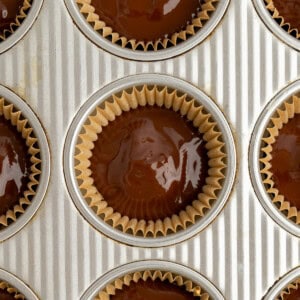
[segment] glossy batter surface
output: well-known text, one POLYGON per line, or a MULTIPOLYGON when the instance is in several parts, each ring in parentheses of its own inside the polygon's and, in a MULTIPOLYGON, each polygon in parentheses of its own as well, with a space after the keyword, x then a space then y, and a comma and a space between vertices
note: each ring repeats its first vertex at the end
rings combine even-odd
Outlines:
POLYGON ((103 21, 117 33, 130 39, 135 39, 139 41, 154 41, 169 36, 186 28, 186 27, 196 15, 201 7, 202 0, 119 0, 92 0, 92 4, 95 8, 97 13, 103 21))
POLYGON ((283 128, 279 131, 279 135, 276 139, 276 141, 273 146, 271 165, 272 165, 271 171, 273 174, 273 179, 275 183, 275 186, 283 197, 299 210, 300 208, 300 114, 296 114, 294 118, 289 120, 289 122, 283 126, 283 128))
POLYGON ((9 29, 10 28, 10 24, 15 22, 15 20, 21 9, 23 5, 23 0, 0 0, 0 33, 4 31, 5 29, 9 29))
POLYGON ((30 171, 30 156, 27 154, 28 150, 26 142, 21 135, 11 123, 0 116, 0 215, 5 214, 8 210, 13 208, 19 201, 27 187, 29 173, 30 171))
POLYGON ((136 283, 132 283, 128 286, 124 286, 122 290, 117 290, 116 295, 110 297, 111 300, 193 300, 197 299, 189 292, 183 287, 178 286, 165 281, 163 282, 159 280, 153 281, 150 279, 146 281, 141 280, 136 283))
POLYGON ((296 290, 291 290, 291 291, 290 295, 286 295, 284 296, 283 300, 300 300, 300 290, 299 288, 296 290))
POLYGON ((292 28, 296 28, 300 31, 300 0, 273 0, 275 6, 279 12, 279 15, 283 17, 285 21, 285 23, 290 23, 290 24, 292 28))
POLYGON ((112 208, 116 211, 131 218, 150 220, 163 219, 178 213, 198 198, 198 194, 202 191, 208 172, 208 158, 203 137, 195 127, 178 113, 167 109, 156 107, 146 107, 125 112, 108 126, 103 128, 103 132, 99 134, 91 159, 91 168, 95 186, 112 208))

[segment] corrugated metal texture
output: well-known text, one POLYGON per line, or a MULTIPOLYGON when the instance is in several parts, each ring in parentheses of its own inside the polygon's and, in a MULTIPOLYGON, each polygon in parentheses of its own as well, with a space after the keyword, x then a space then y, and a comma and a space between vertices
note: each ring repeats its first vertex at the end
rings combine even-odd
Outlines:
POLYGON ((212 36, 199 46, 183 56, 160 62, 151 63, 133 62, 121 59, 103 51, 87 40, 73 23, 62 0, 45 0, 40 16, 32 29, 18 45, 0 56, 0 83, 9 87, 25 99, 41 119, 49 138, 52 157, 52 174, 47 195, 35 218, 18 234, 0 245, 0 267, 12 272, 28 283, 41 299, 78 299, 91 283, 105 272, 121 264, 141 259, 162 259, 179 262, 200 272, 212 281, 223 293, 226 299, 260 299, 277 278, 300 263, 300 241, 279 227, 263 210, 252 189, 248 169, 248 150, 250 137, 255 123, 262 109, 272 96, 289 82, 298 78, 300 74, 300 54, 284 45, 267 30, 257 15, 250 0, 232 0, 227 14, 212 36), (106 84, 130 74, 155 72, 173 75, 191 82, 210 95, 224 111, 235 135, 239 160, 239 167, 235 189, 224 210, 212 225, 191 240, 174 246, 161 249, 139 249, 118 244, 97 232, 80 216, 68 195, 64 182, 62 163, 63 144, 68 127, 78 108, 96 91, 106 84))

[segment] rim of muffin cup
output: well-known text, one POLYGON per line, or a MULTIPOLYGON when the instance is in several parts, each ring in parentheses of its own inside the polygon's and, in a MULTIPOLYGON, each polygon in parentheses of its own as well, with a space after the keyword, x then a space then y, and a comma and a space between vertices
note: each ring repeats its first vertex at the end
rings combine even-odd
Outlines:
POLYGON ((300 237, 300 211, 295 207, 291 205, 275 186, 272 176, 271 165, 273 145, 276 141, 280 129, 291 120, 296 113, 300 114, 300 80, 297 80, 280 91, 267 105, 263 110, 255 126, 251 139, 249 153, 250 168, 249 168, 251 180, 256 194, 266 212, 272 217, 275 222, 294 235, 300 237))
POLYGON ((289 24, 284 21, 284 17, 280 16, 278 10, 276 9, 272 0, 252 0, 255 8, 258 14, 268 29, 282 41, 289 46, 298 51, 300 51, 300 41, 299 30, 292 28, 289 24))
POLYGON ((43 3, 43 0, 24 0, 23 5, 15 19, 10 25, 10 28, 0 32, 0 54, 8 50, 12 47, 19 42, 30 29, 35 21, 39 13, 43 3))
POLYGON ((26 283, 13 274, 3 269, 0 269, 0 290, 2 289, 3 290, 14 296, 16 300, 18 299, 21 300, 40 300, 37 296, 26 283))
POLYGON ((292 292, 300 288, 300 267, 296 267, 285 274, 277 280, 276 281, 263 298, 265 300, 283 300, 285 295, 286 296, 288 295, 292 292))
POLYGON ((186 52, 205 40, 213 31, 220 22, 225 14, 231 0, 204 0, 205 2, 195 18, 191 20, 191 24, 186 26, 185 30, 173 33, 170 37, 153 41, 145 42, 127 38, 114 31, 111 27, 106 26, 105 22, 101 21, 98 14, 95 13, 95 9, 92 5, 90 0, 65 0, 65 3, 71 15, 75 22, 87 37, 100 47, 115 55, 131 60, 146 61, 151 61, 162 60, 176 56, 186 52))
POLYGON ((201 274, 181 264, 160 260, 142 260, 120 266, 108 272, 95 281, 91 285, 84 293, 81 297, 82 300, 109 300, 111 296, 115 294, 117 290, 122 290, 122 286, 128 286, 132 283, 136 283, 141 280, 145 282, 148 278, 153 280, 158 279, 164 282, 174 284, 180 287, 185 287, 188 292, 193 293, 194 298, 201 300, 217 299, 224 300, 224 297, 215 285, 201 274))
POLYGON ((152 74, 134 76, 120 80, 112 84, 116 89, 108 86, 92 96, 81 109, 75 118, 69 130, 65 145, 64 158, 66 182, 72 199, 79 210, 91 224, 106 235, 125 243, 140 246, 154 247, 177 243, 176 234, 179 240, 184 240, 195 234, 200 225, 201 230, 214 220, 225 204, 230 193, 235 174, 235 151, 233 138, 229 127, 223 115, 214 104, 211 99, 194 87, 195 97, 186 88, 186 82, 163 75, 152 74), (93 183, 90 167, 91 152, 101 130, 101 126, 106 126, 125 110, 154 105, 179 112, 189 120, 194 120, 194 127, 199 128, 200 133, 204 133, 203 138, 206 143, 206 148, 209 159, 209 169, 205 184, 197 199, 191 199, 191 204, 178 214, 157 220, 147 221, 130 218, 112 210, 107 204, 93 183), (207 98, 203 103, 201 97, 207 98))
POLYGON ((10 208, 6 213, 0 216, 0 242, 8 239, 19 231, 30 221, 37 211, 41 204, 47 189, 50 175, 50 155, 47 138, 41 125, 37 117, 28 105, 18 96, 7 88, 0 85, 0 116, 9 122, 25 143, 29 160, 29 165, 28 167, 29 173, 27 177, 28 182, 22 196, 19 199, 19 203, 10 208))

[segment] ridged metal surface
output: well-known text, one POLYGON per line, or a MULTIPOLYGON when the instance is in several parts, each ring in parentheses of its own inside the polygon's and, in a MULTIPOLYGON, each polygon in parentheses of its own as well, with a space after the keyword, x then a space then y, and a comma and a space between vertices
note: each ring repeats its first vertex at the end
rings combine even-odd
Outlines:
POLYGON ((170 60, 152 63, 132 62, 115 57, 93 45, 74 25, 62 0, 45 0, 39 18, 30 31, 18 45, 0 56, 0 83, 9 87, 26 100, 40 118, 48 135, 52 159, 52 175, 46 198, 33 220, 15 236, 0 245, 0 267, 15 274, 31 286, 40 298, 48 300, 78 299, 89 286, 106 271, 125 263, 143 259, 165 259, 189 266, 211 280, 229 300, 260 299, 279 277, 300 263, 300 240, 279 227, 265 212, 255 196, 250 180, 248 168, 248 150, 250 137, 256 121, 263 108, 280 89, 300 76, 300 54, 280 41, 268 31, 256 13, 250 0, 232 0, 225 18, 210 38, 185 55, 170 60), (232 126, 236 139, 239 162, 236 185, 225 209, 212 225, 193 239, 175 246, 157 249, 148 249, 127 247, 105 237, 95 230, 80 216, 68 194, 64 183, 62 154, 65 136, 70 122, 81 105, 95 92, 106 84, 130 74, 148 72, 169 74, 191 82, 214 98, 224 112, 232 126))

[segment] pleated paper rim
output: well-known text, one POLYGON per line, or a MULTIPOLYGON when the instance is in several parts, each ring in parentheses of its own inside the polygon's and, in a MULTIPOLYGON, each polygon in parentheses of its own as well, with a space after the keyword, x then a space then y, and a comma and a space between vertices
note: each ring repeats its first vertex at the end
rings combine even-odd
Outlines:
POLYGON ((96 12, 91 0, 75 0, 78 6, 81 13, 85 16, 88 23, 90 23, 94 30, 98 32, 105 38, 110 41, 114 44, 118 44, 123 48, 128 48, 134 50, 139 50, 140 48, 144 51, 158 51, 161 49, 166 49, 175 46, 180 42, 185 41, 190 37, 195 35, 205 24, 209 20, 211 15, 216 9, 216 4, 221 0, 204 0, 205 3, 201 4, 201 9, 198 13, 196 18, 192 19, 192 24, 187 25, 186 29, 179 32, 176 32, 170 37, 153 41, 146 42, 133 39, 129 39, 124 36, 122 36, 117 32, 116 32, 103 21, 101 21, 100 17, 96 12))
POLYGON ((203 300, 208 300, 211 298, 207 292, 203 291, 201 287, 197 285, 190 280, 188 280, 179 275, 168 272, 156 270, 155 271, 151 270, 147 270, 142 272, 137 272, 129 274, 117 279, 113 282, 109 284, 102 290, 97 294, 94 300, 110 300, 110 296, 115 295, 117 290, 122 290, 124 286, 129 286, 132 282, 136 283, 141 280, 146 282, 149 278, 154 281, 160 279, 162 282, 167 281, 172 284, 175 284, 180 287, 184 286, 187 291, 193 294, 196 299, 203 300))
POLYGON ((27 13, 30 8, 31 8, 32 4, 31 4, 33 0, 24 0, 23 5, 15 19, 10 25, 10 28, 3 31, 1 32, 0 30, 0 43, 5 40, 16 31, 16 28, 21 26, 24 20, 27 16, 27 13))
POLYGON ((28 120, 22 116, 22 112, 16 109, 13 104, 8 103, 3 97, 0 97, 0 116, 2 116, 11 123, 22 136, 25 141, 28 148, 28 153, 30 156, 30 160, 31 164, 30 168, 29 181, 27 185, 27 188, 23 195, 19 200, 19 204, 16 205, 11 209, 6 212, 6 214, 0 215, 0 227, 8 227, 12 220, 13 222, 17 220, 19 214, 25 213, 26 208, 30 205, 32 200, 36 194, 36 189, 39 183, 39 179, 41 172, 39 165, 42 163, 39 157, 40 150, 37 145, 38 140, 34 135, 33 130, 30 126, 28 120))
POLYGON ((206 210, 210 210, 213 203, 218 199, 218 192, 222 189, 223 179, 225 178, 224 171, 227 166, 225 160, 227 155, 222 151, 225 145, 222 139, 222 134, 217 128, 217 123, 212 120, 211 114, 207 113, 204 107, 197 104, 195 100, 190 98, 185 94, 182 95, 175 90, 170 89, 166 87, 160 87, 155 86, 151 87, 145 85, 139 88, 135 87, 129 90, 125 90, 119 95, 114 95, 101 106, 95 109, 94 113, 89 116, 79 135, 76 147, 75 162, 75 167, 77 182, 83 196, 90 208, 100 217, 114 228, 118 228, 125 233, 129 233, 135 236, 140 235, 149 237, 165 236, 170 233, 174 233, 181 229, 185 229, 191 224, 195 224, 197 219, 204 216, 206 210), (134 219, 124 216, 112 209, 108 204, 93 183, 92 173, 90 169, 90 161, 94 144, 102 130, 102 126, 107 126, 119 116, 124 112, 147 105, 151 106, 155 105, 179 112, 183 116, 192 121, 194 126, 203 134, 203 138, 206 142, 205 146, 207 150, 209 159, 209 168, 206 183, 202 191, 194 201, 177 215, 167 217, 163 220, 157 220, 149 221, 134 219))
POLYGON ((300 33, 298 28, 293 28, 290 23, 286 22, 283 16, 280 15, 280 12, 279 12, 274 4, 273 0, 264 0, 266 4, 266 8, 268 9, 271 14, 273 19, 279 21, 279 26, 281 27, 291 35, 294 36, 295 34, 295 38, 299 40, 300 40, 300 33))
POLYGON ((264 144, 261 149, 263 156, 260 160, 262 166, 260 172, 262 176, 263 182, 271 198, 273 203, 277 206, 279 210, 287 216, 287 218, 293 221, 298 225, 300 224, 300 211, 296 207, 291 205, 289 201, 286 201, 284 195, 281 195, 279 191, 275 186, 273 179, 273 174, 271 170, 272 152, 273 148, 272 146, 275 142, 279 134, 280 129, 292 119, 296 114, 300 114, 300 98, 295 95, 288 100, 284 102, 282 106, 278 108, 273 116, 270 121, 269 125, 265 131, 266 135, 262 140, 264 144))
POLYGON ((25 296, 22 294, 15 288, 11 286, 6 282, 0 280, 0 290, 2 290, 6 291, 13 296, 14 296, 15 299, 18 299, 25 300, 25 296))
POLYGON ((288 284, 288 285, 282 292, 281 290, 279 297, 278 296, 276 300, 282 300, 286 299, 284 297, 288 295, 290 295, 293 290, 298 290, 296 289, 300 288, 300 278, 299 278, 294 281, 288 284))

